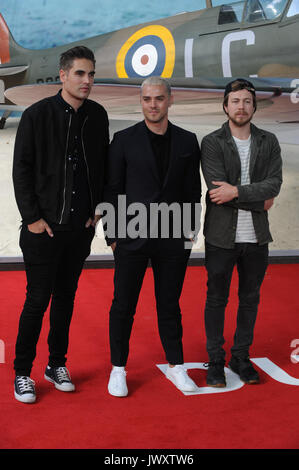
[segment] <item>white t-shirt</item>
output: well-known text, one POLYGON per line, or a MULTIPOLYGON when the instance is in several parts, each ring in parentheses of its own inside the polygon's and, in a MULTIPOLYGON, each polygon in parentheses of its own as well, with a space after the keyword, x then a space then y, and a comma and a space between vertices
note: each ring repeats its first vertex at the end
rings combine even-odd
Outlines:
MULTIPOLYGON (((252 215, 251 211, 247 211, 238 209, 238 218, 237 225, 235 243, 256 243, 257 241, 252 219, 252 215)), ((246 140, 242 140, 235 137, 234 138, 239 154, 241 163, 241 185, 250 184, 250 175, 249 170, 250 160, 250 156, 251 136, 246 140)))

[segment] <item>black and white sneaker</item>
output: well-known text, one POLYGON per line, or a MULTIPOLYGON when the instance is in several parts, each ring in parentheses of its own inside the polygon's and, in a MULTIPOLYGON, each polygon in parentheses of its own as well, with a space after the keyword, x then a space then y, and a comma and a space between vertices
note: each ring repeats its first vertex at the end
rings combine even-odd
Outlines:
POLYGON ((68 392, 74 391, 75 389, 75 385, 71 382, 71 378, 68 369, 65 367, 53 367, 47 366, 45 371, 44 378, 55 385, 55 388, 61 391, 68 392))
POLYGON ((14 384, 14 395, 17 400, 24 403, 34 403, 36 400, 35 386, 35 382, 28 376, 16 376, 14 384))

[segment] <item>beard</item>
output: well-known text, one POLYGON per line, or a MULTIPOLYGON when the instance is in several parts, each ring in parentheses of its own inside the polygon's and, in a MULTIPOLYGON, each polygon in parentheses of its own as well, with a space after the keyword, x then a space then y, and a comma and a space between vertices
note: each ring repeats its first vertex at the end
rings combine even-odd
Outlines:
POLYGON ((250 115, 246 114, 247 115, 242 115, 242 118, 243 119, 239 120, 230 115, 228 115, 230 121, 236 125, 238 127, 243 127, 248 124, 251 120, 253 116, 253 114, 250 115))
POLYGON ((148 122, 155 123, 159 123, 163 121, 167 115, 167 113, 158 113, 154 115, 148 114, 150 113, 146 113, 144 114, 148 122))

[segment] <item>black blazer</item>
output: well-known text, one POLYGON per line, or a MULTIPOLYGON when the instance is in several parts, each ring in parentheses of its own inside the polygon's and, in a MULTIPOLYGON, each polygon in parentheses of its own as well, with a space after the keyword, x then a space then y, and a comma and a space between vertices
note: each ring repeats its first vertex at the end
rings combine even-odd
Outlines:
MULTIPOLYGON (((118 217, 124 217, 124 213, 132 203, 142 203, 149 210, 150 204, 163 202, 169 205, 173 203, 192 203, 192 221, 195 217, 195 203, 200 203, 201 195, 201 186, 199 169, 200 159, 200 151, 197 139, 195 134, 171 124, 171 134, 170 151, 168 171, 163 183, 161 183, 155 158, 145 122, 143 121, 115 134, 109 148, 107 165, 106 182, 104 189, 104 201, 114 205, 116 220, 116 237, 111 237, 106 233, 106 240, 109 245, 116 240, 120 243, 125 243, 128 248, 137 249, 145 243, 148 235, 142 238, 119 237, 117 232, 118 226, 118 217), (118 195, 126 195, 126 208, 118 207, 118 195)), ((137 215, 126 215, 126 224, 137 215)))

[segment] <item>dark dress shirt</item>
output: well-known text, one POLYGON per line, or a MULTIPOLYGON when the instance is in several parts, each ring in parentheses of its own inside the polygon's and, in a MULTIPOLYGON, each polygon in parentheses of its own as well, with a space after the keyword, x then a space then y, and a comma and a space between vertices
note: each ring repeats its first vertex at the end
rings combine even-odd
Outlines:
POLYGON ((168 127, 166 133, 162 135, 154 133, 149 129, 147 128, 151 143, 152 149, 155 155, 158 172, 161 184, 162 186, 165 179, 168 170, 169 164, 170 151, 171 133, 171 125, 172 124, 168 123, 168 127))

